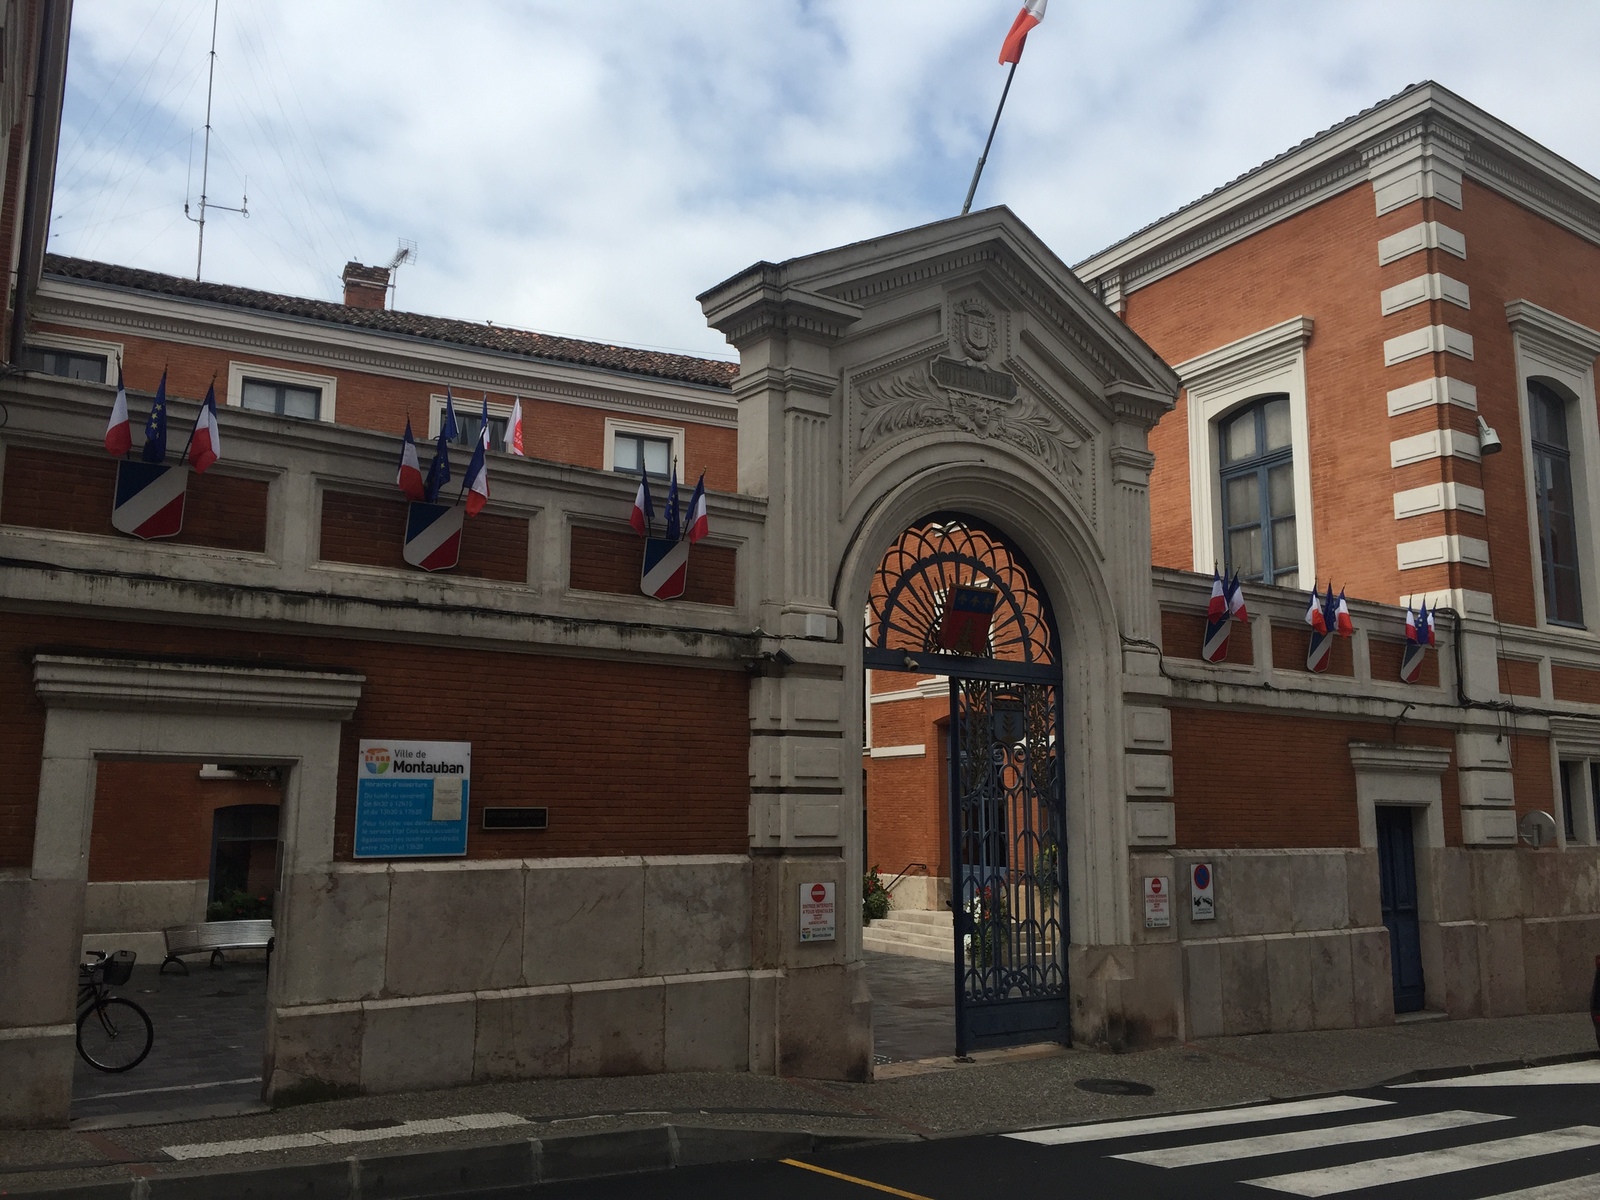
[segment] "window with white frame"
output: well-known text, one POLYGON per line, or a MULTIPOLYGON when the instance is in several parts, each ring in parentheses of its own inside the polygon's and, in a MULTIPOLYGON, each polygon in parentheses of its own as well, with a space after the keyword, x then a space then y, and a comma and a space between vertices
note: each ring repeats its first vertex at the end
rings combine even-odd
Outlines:
POLYGON ((1561 842, 1567 845, 1594 845, 1600 824, 1600 758, 1582 758, 1561 756, 1558 761, 1558 794, 1556 819, 1561 842))
POLYGON ((1597 568, 1596 538, 1600 535, 1600 488, 1591 477, 1600 465, 1600 424, 1597 420, 1593 364, 1600 351, 1600 333, 1526 301, 1516 300, 1505 305, 1515 348, 1530 547, 1535 576, 1532 582, 1538 621, 1543 625, 1586 629, 1585 598, 1592 607, 1600 591, 1600 572, 1597 568))
POLYGON ((229 363, 226 405, 268 414, 312 421, 333 422, 337 385, 336 377, 294 370, 263 364, 235 361, 229 363))
POLYGON ((24 368, 80 381, 100 383, 114 382, 116 366, 122 359, 122 344, 61 334, 36 331, 29 336, 23 350, 20 365, 24 368))
POLYGON ((1238 572, 1243 581, 1275 584, 1287 579, 1292 583, 1298 578, 1298 553, 1294 489, 1294 466, 1288 396, 1268 396, 1234 410, 1218 423, 1225 571, 1238 572))
POLYGON ((1294 588, 1315 575, 1304 354, 1314 326, 1310 318, 1302 316, 1280 323, 1178 365, 1175 369, 1185 385, 1189 452, 1193 569, 1207 574, 1224 562, 1246 579, 1294 588))
POLYGON ((652 478, 667 479, 675 462, 681 474, 683 469, 684 433, 682 428, 607 418, 605 429, 604 470, 630 474, 647 474, 652 478))
MULTIPOLYGON (((453 402, 457 432, 450 444, 469 449, 475 448, 482 423, 483 401, 474 402, 455 395, 453 402)), ((489 430, 489 448, 493 451, 505 452, 512 405, 490 401, 487 405, 489 430)), ((429 438, 436 438, 442 425, 446 402, 445 395, 430 396, 429 438)))

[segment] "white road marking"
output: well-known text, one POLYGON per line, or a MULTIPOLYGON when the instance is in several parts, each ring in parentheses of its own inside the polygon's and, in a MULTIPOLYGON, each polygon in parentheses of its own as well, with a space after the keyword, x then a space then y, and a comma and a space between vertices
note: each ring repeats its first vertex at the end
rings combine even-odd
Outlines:
POLYGON ((1532 1187, 1485 1198, 1485 1200, 1591 1200, 1600 1193, 1600 1174, 1592 1174, 1581 1177, 1532 1187))
POLYGON ((1005 1134, 1008 1138, 1044 1145, 1063 1145, 1136 1136, 1329 1114, 1388 1105, 1393 1101, 1347 1096, 1335 1096, 1308 1100, 1089 1124, 1005 1134))
POLYGON ((327 1145, 338 1145, 432 1134, 441 1134, 508 1127, 527 1123, 523 1118, 507 1113, 484 1113, 442 1118, 405 1121, 396 1125, 372 1129, 339 1129, 226 1141, 162 1147, 163 1152, 174 1159, 187 1160, 327 1145))
POLYGON ((1528 1068, 1523 1068, 1395 1085, 1391 1085, 1396 1088, 1448 1088, 1516 1086, 1536 1086, 1560 1084, 1600 1084, 1600 1059, 1588 1059, 1575 1062, 1528 1068))
POLYGON ((1115 1155, 1120 1159, 1166 1168, 1175 1168, 1326 1147, 1390 1139, 1511 1119, 1505 1116, 1457 1110, 1317 1129, 1115 1155))
POLYGON ((1600 1127, 1583 1125, 1441 1150, 1417 1153, 1247 1181, 1252 1185, 1309 1197, 1318 1197, 1500 1164, 1600 1145, 1600 1127))

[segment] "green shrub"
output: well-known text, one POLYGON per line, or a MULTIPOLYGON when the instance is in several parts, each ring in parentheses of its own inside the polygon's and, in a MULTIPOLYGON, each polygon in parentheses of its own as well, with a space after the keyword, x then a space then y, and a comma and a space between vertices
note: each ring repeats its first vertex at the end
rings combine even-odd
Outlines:
POLYGON ((207 905, 206 921, 217 921, 267 919, 272 917, 272 896, 254 896, 244 890, 234 890, 224 894, 207 905))
POLYGON ((867 923, 887 916, 891 906, 889 893, 882 883, 877 867, 876 866, 863 877, 863 922, 867 923))

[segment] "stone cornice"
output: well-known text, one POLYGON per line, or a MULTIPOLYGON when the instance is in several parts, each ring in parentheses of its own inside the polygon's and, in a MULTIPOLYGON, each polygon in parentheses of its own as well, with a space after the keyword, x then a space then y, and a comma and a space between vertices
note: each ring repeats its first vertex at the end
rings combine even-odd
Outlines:
POLYGON ((41 282, 32 317, 37 321, 217 348, 231 353, 252 354, 445 385, 456 384, 615 412, 634 412, 720 426, 737 424, 736 405, 730 392, 720 388, 641 377, 607 369, 537 361, 518 356, 411 337, 329 325, 300 318, 231 308, 195 300, 166 298, 94 284, 50 278, 41 282))
POLYGON ((1385 103, 1314 138, 1075 266, 1075 272, 1118 304, 1133 291, 1361 183, 1374 180, 1417 141, 1461 166, 1462 174, 1588 240, 1600 245, 1600 180, 1553 153, 1501 121, 1436 84, 1414 87, 1385 103))
POLYGON ((1398 773, 1440 775, 1449 767, 1453 751, 1448 747, 1411 744, 1350 742, 1348 748, 1352 764, 1357 773, 1398 773))
POLYGON ((1514 334, 1525 341, 1535 344, 1547 353, 1568 363, 1579 372, 1590 369, 1600 354, 1600 332, 1526 300, 1518 299, 1506 303, 1505 308, 1508 323, 1514 334))
POLYGON ((703 308, 708 324, 722 332, 729 342, 738 348, 758 339, 778 335, 799 336, 827 342, 837 340, 862 316, 861 306, 785 283, 782 269, 763 264, 703 299, 703 308))
POLYGON ((1271 359, 1300 352, 1310 340, 1315 329, 1312 317, 1302 315, 1294 317, 1174 366, 1186 389, 1192 392, 1208 390, 1227 383, 1236 373, 1257 373, 1271 359))
POLYGON ((194 712, 229 711, 343 721, 352 717, 366 676, 353 674, 246 668, 176 662, 42 655, 34 656, 34 686, 39 697, 51 708, 106 709, 194 712))

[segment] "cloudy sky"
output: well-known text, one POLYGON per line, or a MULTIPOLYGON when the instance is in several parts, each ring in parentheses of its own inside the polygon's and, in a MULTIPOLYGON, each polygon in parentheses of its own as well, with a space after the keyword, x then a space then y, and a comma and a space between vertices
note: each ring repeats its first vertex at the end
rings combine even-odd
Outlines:
MULTIPOLYGON (((706 327, 692 296, 756 260, 788 257, 957 213, 1005 75, 994 59, 1019 0, 452 0, 221 0, 209 199, 237 207, 248 189, 249 217, 214 211, 206 228, 205 279, 337 300, 344 261, 386 262, 402 237, 418 243, 418 259, 398 274, 399 308, 729 358, 728 348, 706 327)), ((1395 0, 1055 0, 1029 43, 976 204, 1007 203, 1071 263, 1310 135, 1419 79, 1435 78, 1592 172, 1600 173, 1600 4, 1395 0)), ((182 207, 199 196, 212 0, 77 0, 50 247, 57 252, 193 275, 197 232, 182 207)))

